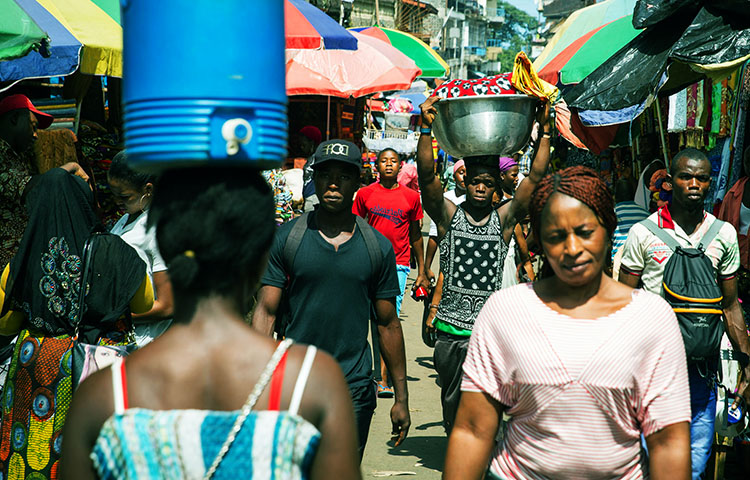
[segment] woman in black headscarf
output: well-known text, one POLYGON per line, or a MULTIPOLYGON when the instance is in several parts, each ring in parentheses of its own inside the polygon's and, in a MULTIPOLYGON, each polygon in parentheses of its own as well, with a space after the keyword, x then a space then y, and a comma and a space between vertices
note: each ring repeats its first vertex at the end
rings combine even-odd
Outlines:
MULTIPOLYGON (((72 375, 73 338, 78 318, 84 247, 91 235, 102 230, 94 213, 92 192, 85 182, 61 169, 54 169, 35 178, 26 199, 29 221, 17 253, 3 273, 0 280, 2 307, 0 322, 0 333, 7 335, 19 333, 2 396, 2 428, 0 432, 0 464, 3 478, 26 478, 32 472, 38 472, 38 478, 57 478, 61 433, 75 385, 72 375)), ((106 345, 126 344, 133 340, 130 313, 148 312, 153 302, 153 291, 143 262, 135 251, 116 235, 98 234, 92 252, 82 318, 78 327, 78 340, 84 343, 106 345)))

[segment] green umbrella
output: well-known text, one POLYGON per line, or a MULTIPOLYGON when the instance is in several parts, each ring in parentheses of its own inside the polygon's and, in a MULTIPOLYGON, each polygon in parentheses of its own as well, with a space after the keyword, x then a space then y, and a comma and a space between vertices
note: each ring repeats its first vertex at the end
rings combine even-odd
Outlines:
POLYGON ((349 29, 378 39, 394 47, 413 60, 422 71, 420 78, 440 78, 445 77, 449 74, 450 68, 443 58, 439 55, 428 45, 419 39, 405 32, 388 28, 376 26, 370 27, 361 27, 349 29))
POLYGON ((0 61, 8 60, 25 56, 29 51, 38 46, 48 37, 39 27, 14 0, 0 0, 0 41, 0 61))
POLYGON ((577 11, 570 15, 534 62, 540 78, 552 84, 575 84, 579 82, 639 34, 642 30, 636 30, 632 25, 632 16, 635 0, 607 0, 577 11))

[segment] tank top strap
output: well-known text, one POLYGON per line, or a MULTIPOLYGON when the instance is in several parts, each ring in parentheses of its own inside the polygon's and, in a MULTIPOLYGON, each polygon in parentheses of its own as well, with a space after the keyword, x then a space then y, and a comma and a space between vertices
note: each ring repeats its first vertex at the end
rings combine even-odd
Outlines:
POLYGON ((229 434, 212 464, 204 476, 204 480, 210 479, 217 470, 219 465, 231 446, 245 421, 263 391, 270 381, 273 374, 278 364, 286 354, 288 349, 294 342, 288 338, 280 342, 263 371, 259 379, 242 408, 231 429, 229 434))
POLYGON ((127 379, 124 359, 121 357, 116 357, 114 363, 110 365, 112 378, 114 413, 117 414, 123 414, 128 408, 127 379))
POLYGON ((281 398, 283 387, 283 383, 288 355, 288 350, 286 350, 274 370, 270 381, 269 392, 269 399, 268 410, 273 411, 279 411, 281 406, 281 398))
POLYGON ((310 345, 307 349, 302 365, 299 372, 288 411, 292 415, 297 415, 302 398, 306 385, 314 360, 317 350, 315 346, 310 345))
POLYGON ((286 355, 288 349, 294 342, 288 338, 280 342, 261 374, 258 381, 251 392, 241 410, 252 410, 257 402, 258 399, 269 383, 278 365, 286 355))

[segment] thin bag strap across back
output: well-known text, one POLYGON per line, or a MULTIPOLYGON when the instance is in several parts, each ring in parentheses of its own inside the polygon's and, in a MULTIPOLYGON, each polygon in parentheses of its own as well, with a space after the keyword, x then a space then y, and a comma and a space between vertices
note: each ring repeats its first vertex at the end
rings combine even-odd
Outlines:
POLYGON ((273 373, 284 355, 293 342, 291 339, 284 339, 278 346, 262 373, 259 379, 242 408, 240 414, 235 421, 231 429, 229 434, 216 457, 211 466, 204 476, 204 480, 208 480, 213 477, 221 462, 229 450, 246 419, 270 380, 273 373))
POLYGON ((288 412, 292 415, 297 415, 302 398, 306 385, 314 360, 317 351, 317 347, 310 345, 308 348, 298 375, 289 407, 288 412))
POLYGON ((84 246, 83 253, 83 263, 82 274, 80 278, 80 288, 78 302, 78 309, 75 321, 74 330, 74 339, 78 339, 80 323, 82 322, 84 311, 86 292, 91 264, 93 245, 96 234, 92 234, 87 240, 84 246))

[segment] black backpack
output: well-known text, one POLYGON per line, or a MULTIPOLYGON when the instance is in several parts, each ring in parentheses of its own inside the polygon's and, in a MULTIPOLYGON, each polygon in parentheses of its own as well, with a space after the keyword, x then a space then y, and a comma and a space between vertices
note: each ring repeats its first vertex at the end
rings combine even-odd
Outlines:
MULTIPOLYGON (((378 245, 374 228, 369 225, 364 218, 355 215, 356 226, 361 232, 366 246, 372 269, 371 282, 369 287, 371 298, 375 296, 377 285, 377 274, 380 270, 383 260, 382 253, 378 245)), ((292 273, 293 265, 304 235, 308 228, 308 219, 310 212, 304 212, 292 227, 284 245, 283 256, 284 268, 288 275, 287 288, 290 284, 292 273)), ((288 303, 288 294, 284 290, 276 316, 275 328, 278 338, 283 338, 291 310, 288 303)))
POLYGON ((701 240, 698 248, 684 247, 649 218, 640 222, 668 246, 673 252, 665 266, 662 284, 662 295, 672 307, 676 315, 683 338, 688 362, 693 363, 717 358, 720 349, 721 339, 724 332, 722 300, 723 295, 718 283, 717 275, 710 258, 705 255, 705 250, 719 232, 724 222, 716 219, 701 240))

